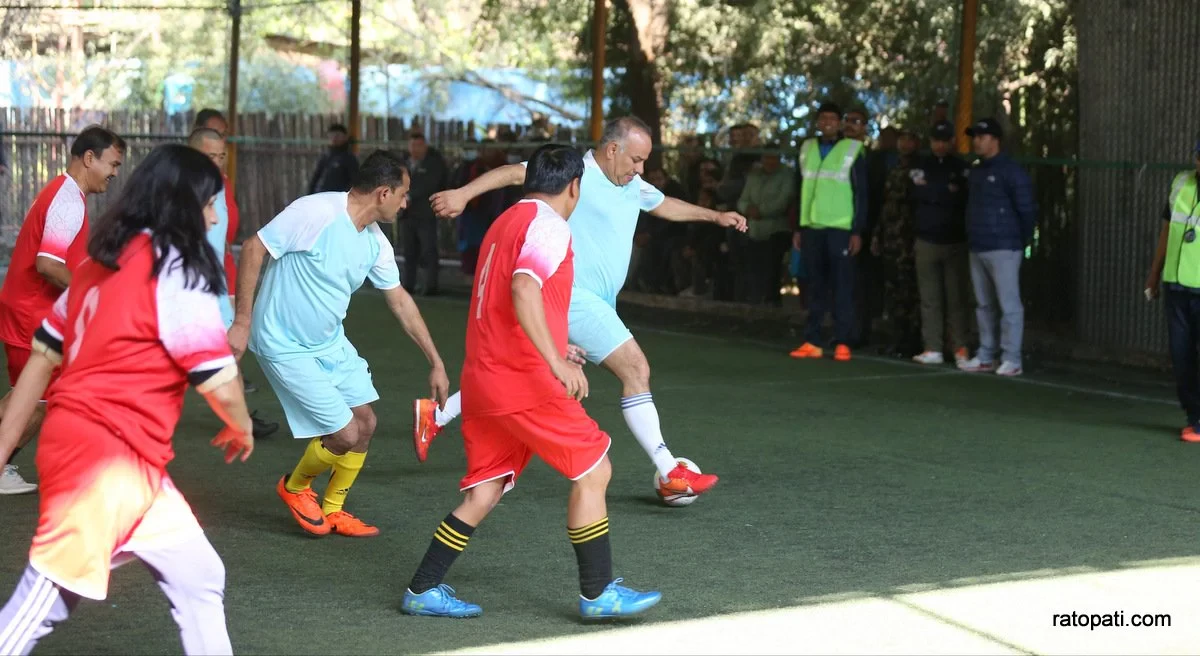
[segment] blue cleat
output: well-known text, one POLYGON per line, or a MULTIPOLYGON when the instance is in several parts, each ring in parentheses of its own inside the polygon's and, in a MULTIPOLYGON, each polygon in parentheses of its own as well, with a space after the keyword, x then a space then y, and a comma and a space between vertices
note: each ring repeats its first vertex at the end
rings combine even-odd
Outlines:
POLYGON ((637 615, 656 605, 661 599, 661 592, 640 592, 618 585, 623 579, 617 578, 607 586, 603 592, 594 600, 589 600, 581 596, 579 604, 581 618, 586 620, 623 617, 637 615))
POLYGON ((400 608, 402 613, 411 615, 459 618, 476 617, 482 615, 482 608, 477 605, 464 602, 454 596, 454 589, 444 583, 420 594, 416 594, 407 589, 400 608))

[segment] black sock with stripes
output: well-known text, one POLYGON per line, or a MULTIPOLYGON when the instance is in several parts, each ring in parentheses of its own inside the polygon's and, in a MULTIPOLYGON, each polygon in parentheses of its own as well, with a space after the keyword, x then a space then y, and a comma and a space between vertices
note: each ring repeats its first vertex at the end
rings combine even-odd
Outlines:
POLYGON ((475 529, 459 519, 451 513, 446 517, 435 531, 429 547, 408 588, 414 593, 420 594, 441 584, 448 570, 458 556, 462 553, 475 529))
POLYGON ((613 579, 611 549, 608 517, 576 529, 568 528, 568 536, 574 548, 578 563, 581 595, 590 600, 597 598, 613 579))

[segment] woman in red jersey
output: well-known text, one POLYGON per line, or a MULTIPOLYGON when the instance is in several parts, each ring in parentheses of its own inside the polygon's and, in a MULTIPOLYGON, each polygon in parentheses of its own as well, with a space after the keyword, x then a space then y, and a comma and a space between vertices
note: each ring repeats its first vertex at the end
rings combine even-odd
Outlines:
POLYGON ((0 654, 26 654, 84 598, 103 600, 107 594, 110 568, 136 556, 147 565, 172 605, 186 654, 232 654, 223 612, 224 566, 166 471, 187 385, 194 385, 226 425, 211 444, 225 450, 225 462, 248 458, 253 448, 251 424, 219 311, 218 296, 227 292, 218 256, 206 242, 206 228, 216 223, 213 201, 222 184, 219 170, 201 153, 180 144, 157 147, 135 170, 116 205, 93 224, 85 259, 33 339, 31 358, 19 377, 0 427, 0 462, 6 457, 47 386, 52 370, 61 363, 60 376, 50 389, 36 461, 42 483, 39 519, 27 566, 10 601, 0 611, 0 654))

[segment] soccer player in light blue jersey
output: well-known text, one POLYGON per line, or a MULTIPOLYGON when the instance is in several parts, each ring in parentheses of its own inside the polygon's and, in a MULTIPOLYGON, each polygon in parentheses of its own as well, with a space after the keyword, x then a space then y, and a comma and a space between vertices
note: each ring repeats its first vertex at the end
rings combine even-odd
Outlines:
POLYGON ((393 250, 377 223, 392 221, 406 203, 410 177, 401 160, 390 152, 376 151, 362 163, 351 191, 312 194, 296 200, 243 244, 239 269, 235 319, 229 331, 230 347, 239 358, 247 347, 254 352, 283 409, 294 438, 309 440, 304 455, 290 475, 277 481, 277 492, 303 530, 315 535, 334 533, 355 537, 377 536, 379 530, 346 512, 342 505, 363 464, 377 421, 370 404, 379 399, 368 364, 347 339, 342 324, 353 293, 367 280, 384 294, 388 306, 430 363, 431 396, 444 405, 449 386, 445 368, 416 304, 402 286, 393 250), (312 480, 333 469, 321 505, 311 487, 312 480), (260 270, 269 257, 257 304, 254 297, 260 270))
MULTIPOLYGON (((579 204, 569 223, 575 255, 575 277, 569 311, 569 339, 591 361, 611 371, 622 383, 621 407, 628 426, 657 469, 660 477, 660 495, 701 494, 717 483, 716 475, 695 473, 678 462, 666 446, 649 384, 650 372, 647 358, 615 311, 617 295, 624 284, 630 262, 633 238, 640 212, 645 211, 669 221, 705 221, 746 232, 746 219, 736 212, 718 212, 666 196, 640 177, 653 148, 650 129, 637 117, 622 117, 608 122, 598 147, 586 154, 579 204)), ((470 200, 485 192, 525 182, 525 164, 515 164, 494 169, 464 187, 435 194, 431 199, 436 212, 445 218, 459 215, 470 200)), ((414 444, 419 460, 424 461, 429 444, 443 426, 460 413, 461 401, 457 392, 441 410, 432 400, 420 399, 414 403, 414 444)))

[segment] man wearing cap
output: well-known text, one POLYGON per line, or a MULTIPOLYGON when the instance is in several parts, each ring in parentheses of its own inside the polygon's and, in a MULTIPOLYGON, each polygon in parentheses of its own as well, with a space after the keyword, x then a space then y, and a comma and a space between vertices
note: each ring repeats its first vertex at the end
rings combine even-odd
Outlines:
POLYGON ((965 131, 972 138, 974 151, 980 158, 970 172, 967 206, 967 234, 971 277, 977 301, 976 314, 980 336, 980 346, 975 356, 959 364, 960 369, 971 372, 994 372, 1002 376, 1018 376, 1022 374, 1022 347, 1024 314, 1020 291, 1020 269, 1026 245, 1032 242, 1037 210, 1030 178, 1018 164, 1000 150, 1004 131, 994 118, 984 118, 965 131))
POLYGON ((884 287, 884 305, 892 339, 890 347, 884 349, 883 353, 908 359, 921 351, 920 340, 919 296, 914 254, 915 224, 913 193, 915 182, 916 151, 920 146, 919 137, 909 129, 899 130, 897 164, 886 174, 883 204, 879 218, 872 228, 871 252, 881 258, 884 287))
POLYGON ((946 328, 949 333, 948 344, 957 364, 967 362, 969 282, 965 216, 968 168, 965 162, 953 152, 954 128, 950 121, 942 120, 933 125, 930 138, 930 153, 922 156, 912 171, 916 239, 915 244, 916 272, 920 298, 921 331, 924 350, 912 359, 921 364, 942 364, 947 343, 946 328))
POLYGON ((816 126, 820 136, 805 140, 800 149, 801 188, 799 214, 799 231, 793 234, 793 246, 802 250, 808 285, 808 317, 804 343, 790 353, 791 357, 801 359, 821 359, 824 355, 822 329, 831 289, 833 301, 835 361, 849 361, 856 336, 855 305, 855 259, 862 247, 862 236, 867 228, 868 196, 866 163, 861 142, 850 138, 841 138, 839 132, 842 125, 841 108, 827 102, 818 109, 816 126))
POLYGON ((1197 336, 1200 332, 1200 240, 1196 239, 1200 219, 1200 140, 1193 151, 1195 169, 1181 172, 1174 178, 1162 216, 1163 222, 1145 291, 1148 300, 1156 298, 1163 283, 1168 324, 1169 345, 1180 404, 1187 416, 1187 424, 1181 432, 1181 439, 1188 442, 1200 442, 1200 365, 1197 352, 1197 336))

